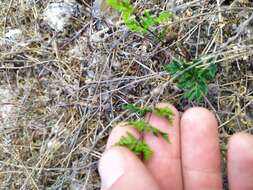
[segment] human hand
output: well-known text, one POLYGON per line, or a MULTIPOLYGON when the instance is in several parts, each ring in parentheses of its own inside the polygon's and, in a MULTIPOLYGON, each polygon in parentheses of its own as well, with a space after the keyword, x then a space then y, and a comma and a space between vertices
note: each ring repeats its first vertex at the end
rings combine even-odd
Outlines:
MULTIPOLYGON (((180 117, 178 111, 172 106, 164 103, 157 106, 162 107, 169 107, 175 112, 175 118, 173 124, 169 124, 165 118, 160 118, 152 114, 148 117, 150 124, 168 133, 172 144, 168 144, 162 137, 156 137, 150 134, 145 134, 143 137, 153 151, 152 157, 147 161, 143 161, 126 148, 113 146, 123 136, 128 132, 132 133, 137 137, 141 136, 134 128, 126 126, 122 127, 118 126, 113 129, 108 140, 105 152, 100 160, 99 171, 102 182, 101 190, 198 190, 222 190, 221 159, 219 145, 217 121, 211 112, 203 108, 198 107, 189 109, 180 117)), ((229 184, 230 190, 253 190, 253 136, 242 133, 232 135, 228 145, 227 163, 229 184)))

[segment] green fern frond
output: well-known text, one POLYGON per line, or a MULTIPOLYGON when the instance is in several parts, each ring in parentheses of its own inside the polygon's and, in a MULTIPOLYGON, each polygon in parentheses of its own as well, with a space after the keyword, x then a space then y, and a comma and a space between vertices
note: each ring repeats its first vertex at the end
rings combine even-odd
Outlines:
POLYGON ((162 131, 157 128, 154 127, 145 121, 143 120, 138 120, 136 121, 130 121, 129 124, 130 125, 136 129, 141 133, 151 133, 156 136, 161 136, 166 142, 170 143, 170 141, 168 137, 168 134, 162 131))
POLYGON ((127 123, 136 129, 140 132, 142 133, 147 132, 148 132, 147 129, 148 127, 149 129, 150 123, 149 125, 146 121, 142 120, 139 120, 135 121, 130 121, 127 123))
POLYGON ((143 116, 150 112, 153 112, 156 116, 160 117, 164 117, 168 119, 169 122, 172 122, 174 117, 174 114, 172 110, 168 108, 156 108, 146 107, 142 107, 142 108, 130 103, 128 104, 123 105, 123 109, 127 110, 131 112, 139 114, 141 116, 143 116))
POLYGON ((144 160, 148 160, 151 156, 153 152, 149 146, 144 142, 138 139, 133 135, 131 133, 127 133, 127 135, 126 136, 122 136, 120 140, 116 144, 116 145, 125 147, 129 149, 129 150, 133 152, 137 155, 143 155, 144 160))
POLYGON ((165 141, 169 144, 171 144, 171 142, 167 133, 162 132, 161 135, 165 141))
POLYGON ((133 14, 134 10, 134 8, 132 4, 131 4, 129 0, 107 0, 107 4, 119 12, 122 13, 128 14, 129 16, 133 14))
POLYGON ((184 94, 183 97, 189 99, 190 101, 193 100, 199 101, 201 100, 203 96, 207 95, 208 91, 208 82, 214 79, 215 76, 217 71, 217 65, 210 59, 206 61, 205 62, 203 58, 199 58, 192 61, 192 63, 186 63, 183 61, 174 59, 171 63, 166 65, 165 68, 166 71, 171 74, 172 77, 180 89, 184 90, 184 94))
POLYGON ((146 113, 151 112, 152 112, 152 109, 148 107, 144 107, 142 108, 130 103, 128 104, 123 105, 123 109, 127 110, 131 112, 139 114, 140 116, 144 116, 146 113))
POLYGON ((166 119, 170 122, 172 122, 174 118, 174 114, 172 110, 168 108, 154 108, 153 113, 154 111, 154 114, 160 117, 163 117, 168 118, 166 119))
POLYGON ((136 32, 141 34, 145 34, 149 32, 151 27, 157 25, 161 25, 159 24, 169 21, 173 16, 173 12, 163 11, 157 16, 155 15, 150 13, 150 11, 146 10, 144 12, 141 16, 137 16, 135 12, 134 6, 131 4, 129 0, 107 0, 107 4, 116 10, 121 13, 124 23, 128 28, 130 30, 133 32, 136 32))
POLYGON ((160 24, 168 21, 172 19, 173 15, 174 16, 172 12, 165 11, 161 11, 163 12, 160 12, 159 16, 155 18, 155 22, 158 24, 160 24))

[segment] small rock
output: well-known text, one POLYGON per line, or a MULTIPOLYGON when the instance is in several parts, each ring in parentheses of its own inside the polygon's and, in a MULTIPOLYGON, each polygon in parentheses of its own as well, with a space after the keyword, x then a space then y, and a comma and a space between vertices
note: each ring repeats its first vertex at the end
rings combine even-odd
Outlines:
POLYGON ((0 46, 9 46, 16 45, 22 41, 23 39, 23 35, 21 30, 19 29, 10 29, 4 36, 0 42, 0 46))
POLYGON ((90 70, 87 71, 87 75, 90 79, 94 79, 95 78, 95 74, 94 71, 90 70))
POLYGON ((9 30, 5 35, 5 37, 11 40, 13 40, 17 41, 22 39, 22 31, 19 29, 11 29, 13 30, 9 30))
POLYGON ((59 32, 63 31, 65 26, 69 25, 70 18, 76 15, 80 11, 79 7, 80 8, 77 3, 61 2, 57 2, 59 3, 50 3, 46 8, 43 14, 44 18, 44 21, 53 29, 58 32, 59 32))
POLYGON ((15 96, 11 90, 6 86, 5 85, 1 85, 0 88, 0 125, 0 131, 2 127, 3 127, 7 128, 12 127, 15 125, 15 116, 14 118, 16 111, 17 113, 18 108, 16 106, 15 107, 13 102, 15 98, 15 96))

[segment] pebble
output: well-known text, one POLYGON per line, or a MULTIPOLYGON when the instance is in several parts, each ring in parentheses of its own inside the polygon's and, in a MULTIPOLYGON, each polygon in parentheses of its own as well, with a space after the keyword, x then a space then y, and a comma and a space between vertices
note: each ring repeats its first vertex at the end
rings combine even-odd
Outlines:
POLYGON ((77 3, 70 2, 66 1, 68 2, 62 2, 50 3, 46 8, 43 14, 44 20, 51 28, 58 32, 62 32, 66 26, 70 24, 70 18, 76 15, 80 8, 77 3))
POLYGON ((9 46, 16 45, 23 40, 23 34, 21 30, 16 28, 17 29, 12 29, 8 30, 0 41, 0 46, 9 46))

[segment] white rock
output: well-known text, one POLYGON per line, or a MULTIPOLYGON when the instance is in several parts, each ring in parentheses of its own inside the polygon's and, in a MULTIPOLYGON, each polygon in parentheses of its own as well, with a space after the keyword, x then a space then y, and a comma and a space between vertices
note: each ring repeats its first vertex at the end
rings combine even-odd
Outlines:
POLYGON ((19 29, 10 29, 3 37, 0 41, 0 46, 7 46, 16 45, 23 40, 23 35, 21 30, 19 29))
POLYGON ((16 40, 17 41, 22 39, 22 31, 19 29, 11 29, 13 30, 9 30, 5 35, 5 37, 11 40, 16 40))
POLYGON ((52 3, 47 6, 43 14, 44 18, 44 21, 47 22, 50 27, 59 32, 64 30, 64 27, 68 25, 71 17, 75 15, 77 7, 74 3, 60 2, 58 3, 52 3))
POLYGON ((14 126, 15 121, 15 117, 14 116, 17 111, 17 109, 15 105, 14 107, 13 101, 15 97, 13 93, 7 86, 1 85, 0 88, 0 125, 0 131, 2 127, 8 128, 14 126))
POLYGON ((95 78, 95 74, 94 71, 90 70, 87 71, 87 75, 90 79, 94 79, 95 78))

